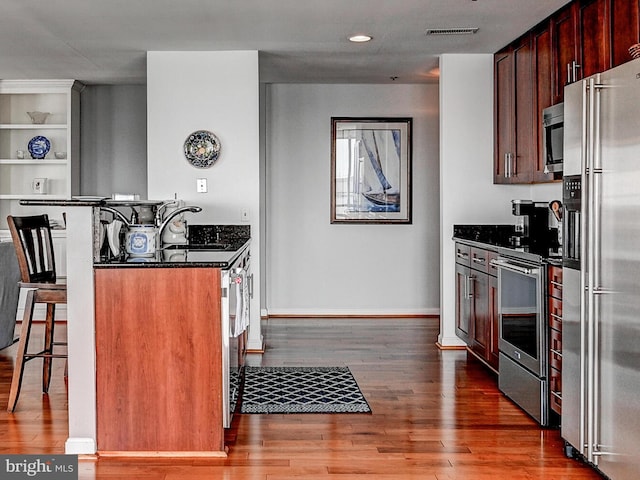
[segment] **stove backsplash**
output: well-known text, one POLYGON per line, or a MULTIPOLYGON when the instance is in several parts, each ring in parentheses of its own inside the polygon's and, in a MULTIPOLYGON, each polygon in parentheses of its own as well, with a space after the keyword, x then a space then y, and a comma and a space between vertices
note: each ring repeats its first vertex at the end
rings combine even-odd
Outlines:
POLYGON ((189 245, 208 245, 222 243, 229 243, 234 244, 239 242, 243 243, 250 239, 250 225, 220 225, 198 224, 193 225, 189 224, 188 229, 189 245))

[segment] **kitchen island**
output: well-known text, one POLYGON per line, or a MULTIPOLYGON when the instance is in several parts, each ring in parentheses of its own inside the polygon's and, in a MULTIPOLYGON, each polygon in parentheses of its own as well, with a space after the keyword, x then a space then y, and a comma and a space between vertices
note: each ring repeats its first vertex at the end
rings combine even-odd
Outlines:
POLYGON ((224 344, 228 336, 228 323, 222 315, 221 270, 230 267, 248 247, 248 241, 238 250, 227 252, 180 249, 163 250, 153 257, 127 258, 95 264, 96 393, 97 397, 97 448, 100 455, 191 456, 215 456, 224 454, 223 408, 226 392, 223 379, 225 351, 224 344))
POLYGON ((239 250, 222 252, 176 249, 166 259, 160 249, 155 257, 130 263, 126 257, 103 261, 96 249, 95 234, 101 200, 24 200, 24 205, 52 205, 65 207, 67 212, 68 364, 69 435, 64 450, 69 454, 144 456, 224 456, 222 372, 221 271, 230 266, 249 247, 248 238, 239 250))

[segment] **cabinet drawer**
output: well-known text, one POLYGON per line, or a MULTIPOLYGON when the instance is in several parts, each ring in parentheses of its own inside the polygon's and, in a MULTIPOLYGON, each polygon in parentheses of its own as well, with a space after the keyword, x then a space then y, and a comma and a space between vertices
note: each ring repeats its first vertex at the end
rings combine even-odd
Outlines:
POLYGON ((487 273, 488 271, 488 251, 483 249, 471 247, 470 252, 470 268, 481 271, 487 273))
POLYGON ((550 363, 551 367, 561 370, 562 366, 562 333, 556 330, 552 329, 550 331, 550 350, 549 355, 550 363))
POLYGON ((556 298, 552 297, 548 297, 548 301, 549 323, 550 327, 558 330, 562 330, 562 301, 556 298))
POLYGON ((455 244, 456 250, 456 260, 455 258, 456 263, 468 266, 470 265, 470 253, 471 247, 467 245, 457 243, 455 244))
POLYGON ((548 294, 553 297, 560 299, 562 299, 562 268, 555 266, 548 266, 548 294))
POLYGON ((550 371, 550 379, 549 383, 550 393, 550 406, 552 410, 561 415, 562 394, 561 379, 561 371, 551 368, 550 371))

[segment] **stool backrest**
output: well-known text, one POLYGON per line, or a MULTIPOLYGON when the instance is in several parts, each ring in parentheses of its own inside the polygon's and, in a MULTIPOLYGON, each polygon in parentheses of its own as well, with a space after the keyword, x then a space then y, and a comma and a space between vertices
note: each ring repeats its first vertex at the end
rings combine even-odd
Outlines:
POLYGON ((12 236, 23 283, 56 283, 56 270, 52 238, 48 216, 44 214, 35 216, 7 216, 7 222, 12 236))

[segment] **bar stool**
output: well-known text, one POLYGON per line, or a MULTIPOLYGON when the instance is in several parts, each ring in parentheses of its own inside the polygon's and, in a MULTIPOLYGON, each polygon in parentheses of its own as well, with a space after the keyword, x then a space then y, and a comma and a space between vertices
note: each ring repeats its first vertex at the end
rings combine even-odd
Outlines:
POLYGON ((7 221, 16 252, 21 275, 20 287, 27 290, 24 313, 22 321, 7 410, 13 413, 19 396, 26 362, 35 358, 43 358, 43 366, 42 389, 44 394, 48 392, 51 376, 52 358, 67 358, 67 353, 54 353, 54 347, 67 345, 66 343, 54 341, 55 313, 55 304, 67 304, 67 293, 66 284, 57 283, 53 245, 48 217, 45 213, 44 215, 22 217, 8 216, 7 221), (33 318, 34 307, 37 302, 46 304, 44 347, 41 351, 34 353, 28 352, 30 335, 33 318))

